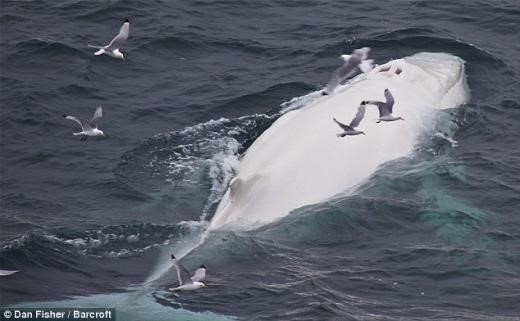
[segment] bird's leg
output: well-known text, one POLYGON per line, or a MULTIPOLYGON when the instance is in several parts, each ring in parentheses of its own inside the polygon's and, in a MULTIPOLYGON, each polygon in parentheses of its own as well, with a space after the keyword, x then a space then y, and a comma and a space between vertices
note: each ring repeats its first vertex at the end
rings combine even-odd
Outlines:
POLYGON ((84 141, 86 141, 88 139, 88 135, 85 135, 85 137, 84 141))

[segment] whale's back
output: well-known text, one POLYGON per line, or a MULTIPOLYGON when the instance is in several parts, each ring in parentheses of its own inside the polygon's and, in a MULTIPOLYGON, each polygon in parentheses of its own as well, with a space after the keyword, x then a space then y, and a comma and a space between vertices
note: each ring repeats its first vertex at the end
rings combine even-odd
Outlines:
POLYGON ((271 222, 286 215, 293 209, 322 201, 346 190, 352 190, 374 173, 378 166, 388 161, 411 154, 420 134, 432 120, 436 110, 456 106, 466 101, 469 97, 465 81, 463 60, 450 54, 421 53, 410 57, 392 61, 376 68, 368 74, 358 76, 349 84, 337 89, 335 93, 300 109, 291 111, 282 116, 253 143, 243 156, 237 175, 222 200, 211 222, 211 228, 219 228, 227 225, 249 228, 271 222), (348 124, 356 113, 360 102, 364 100, 384 100, 383 91, 389 88, 395 99, 394 112, 395 116, 401 116, 406 120, 377 124, 378 110, 376 106, 368 105, 364 119, 359 126, 367 135, 339 138, 335 135, 343 131, 333 122, 333 118, 348 124))

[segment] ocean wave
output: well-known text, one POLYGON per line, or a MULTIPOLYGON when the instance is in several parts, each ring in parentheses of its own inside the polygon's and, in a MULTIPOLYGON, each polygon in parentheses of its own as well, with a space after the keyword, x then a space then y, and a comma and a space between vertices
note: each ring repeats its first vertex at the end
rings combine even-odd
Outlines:
POLYGON ((265 115, 254 115, 233 119, 222 118, 188 127, 183 130, 158 135, 145 141, 137 148, 124 154, 122 160, 114 171, 119 180, 143 192, 165 188, 176 191, 182 201, 182 195, 197 195, 191 201, 194 211, 199 213, 201 219, 207 218, 224 192, 236 168, 239 154, 272 122, 272 117, 265 115))
POLYGON ((144 44, 142 44, 136 49, 151 50, 149 49, 158 50, 175 50, 175 52, 189 53, 197 55, 200 50, 205 51, 209 50, 208 46, 202 42, 193 40, 194 36, 192 33, 187 35, 183 35, 161 36, 156 37, 144 44))
POLYGON ((17 54, 8 55, 6 59, 10 57, 25 55, 38 54, 47 54, 53 56, 83 55, 86 55, 86 53, 82 51, 67 43, 56 41, 56 40, 40 38, 33 38, 33 39, 21 41, 16 44, 15 49, 17 54))
POLYGON ((394 52, 395 58, 422 51, 433 52, 447 52, 456 55, 473 64, 483 64, 488 68, 508 68, 507 64, 499 58, 486 50, 476 45, 455 37, 446 31, 426 28, 411 27, 396 29, 382 33, 376 33, 363 38, 355 38, 346 42, 330 44, 315 54, 316 57, 333 56, 339 52, 348 52, 360 47, 370 47, 372 56, 378 62, 382 55, 390 51, 394 52))
MULTIPOLYGON (((187 234, 196 232, 204 228, 204 224, 195 224, 187 222, 182 222, 178 224, 143 224, 108 226, 98 229, 82 231, 75 231, 62 229, 54 232, 31 233, 3 244, 0 251, 3 262, 8 264, 12 260, 19 262, 32 261, 32 253, 39 251, 38 256, 46 256, 47 260, 53 260, 53 251, 61 253, 59 257, 70 255, 74 256, 83 255, 92 256, 100 258, 115 258, 136 256, 155 247, 166 245, 180 238, 187 234)), ((22 263, 20 269, 24 268, 22 263)))
POLYGON ((290 110, 299 108, 311 101, 309 98, 311 94, 318 95, 315 87, 303 82, 291 82, 289 83, 279 83, 268 88, 222 101, 217 103, 215 110, 218 110, 223 108, 230 109, 243 109, 253 105, 255 108, 262 107, 266 110, 265 114, 271 116, 289 111, 290 110), (288 97, 296 97, 286 101, 287 97, 288 97), (280 106, 283 109, 280 111, 280 106))

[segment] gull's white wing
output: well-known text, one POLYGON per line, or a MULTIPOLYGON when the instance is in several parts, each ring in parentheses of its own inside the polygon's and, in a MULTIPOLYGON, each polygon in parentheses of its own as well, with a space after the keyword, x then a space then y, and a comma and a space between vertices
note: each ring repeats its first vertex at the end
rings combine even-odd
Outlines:
POLYGON ((356 116, 354 117, 349 125, 350 127, 354 128, 358 126, 363 118, 364 118, 366 108, 364 104, 361 104, 358 108, 358 110, 356 116))
POLYGON ((367 59, 369 53, 371 49, 368 47, 362 47, 364 48, 355 49, 353 53, 354 54, 358 56, 361 60, 363 60, 367 59))
POLYGON ((342 66, 335 70, 329 82, 326 87, 325 91, 330 94, 332 93, 337 86, 341 84, 341 82, 351 76, 354 72, 355 71, 353 67, 347 62, 342 66))
POLYGON ((85 130, 83 125, 81 121, 76 117, 72 116, 63 116, 67 119, 72 120, 78 123, 81 127, 82 131, 84 131, 85 130))
POLYGON ((336 87, 340 84, 340 80, 336 73, 334 73, 331 78, 326 87, 324 91, 327 94, 332 94, 332 93, 336 87))
POLYGON ((97 120, 99 120, 102 116, 102 107, 100 106, 98 106, 92 118, 89 123, 89 125, 93 128, 97 128, 97 120))
POLYGON ((206 269, 203 265, 197 269, 191 278, 192 281, 195 282, 199 282, 205 279, 206 275, 206 269))
POLYGON ((364 73, 366 73, 370 71, 374 68, 373 65, 373 59, 369 59, 367 60, 363 60, 359 65, 360 70, 364 73))
POLYGON ((368 100, 370 101, 366 101, 366 104, 369 104, 377 106, 379 111, 379 116, 381 117, 386 116, 390 114, 390 111, 388 110, 386 102, 378 101, 372 101, 368 100))
POLYGON ((182 264, 177 260, 173 254, 172 253, 171 258, 172 262, 177 272, 178 282, 179 280, 179 285, 181 285, 193 283, 190 277, 190 274, 182 264))
POLYGON ((333 121, 340 127, 344 130, 346 131, 354 129, 349 126, 340 122, 334 118, 333 117, 333 121))
POLYGON ((349 62, 347 62, 342 66, 337 69, 334 73, 333 78, 335 78, 339 79, 338 83, 340 83, 344 80, 353 75, 355 71, 355 66, 352 65, 349 60, 349 62))
POLYGON ((390 91, 391 90, 386 90, 384 94, 386 99, 385 105, 390 114, 391 113, 393 112, 394 101, 395 102, 394 98, 390 91))
POLYGON ((0 276, 6 276, 11 275, 20 271, 16 270, 0 270, 0 276))
POLYGON ((106 47, 107 50, 111 50, 112 51, 116 49, 119 49, 124 42, 128 39, 129 33, 129 27, 130 25, 128 21, 125 21, 122 26, 119 33, 106 47))

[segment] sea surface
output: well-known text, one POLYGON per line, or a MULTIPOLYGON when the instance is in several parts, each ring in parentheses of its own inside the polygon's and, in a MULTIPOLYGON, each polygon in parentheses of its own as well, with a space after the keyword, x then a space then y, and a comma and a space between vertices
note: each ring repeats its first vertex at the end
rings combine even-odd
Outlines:
POLYGON ((520 320, 520 41, 520 4, 517 0, 433 1, 230 0, 126 1, 0 1, 0 158, 0 268, 21 271, 0 281, 1 306, 71 306, 116 307, 121 320, 520 320), (202 246, 182 259, 188 270, 204 263, 208 268, 207 289, 175 296, 165 290, 176 283, 173 270, 156 279, 158 257, 189 245, 203 232, 231 178, 239 156, 274 121, 287 110, 303 106, 324 87, 339 62, 338 56, 364 46, 372 48, 371 57, 378 63, 424 51, 452 53, 464 59, 472 96, 470 104, 439 114, 439 132, 425 133, 412 156, 383 165, 353 196, 337 196, 328 201, 298 209, 282 220, 249 232, 232 231, 212 233, 202 246), (125 17, 131 20, 130 38, 123 48, 127 62, 94 54, 87 44, 105 44, 117 33, 125 17), (99 125, 107 137, 80 142, 77 124, 62 117, 69 114, 88 120, 100 104, 104 113, 99 125))

